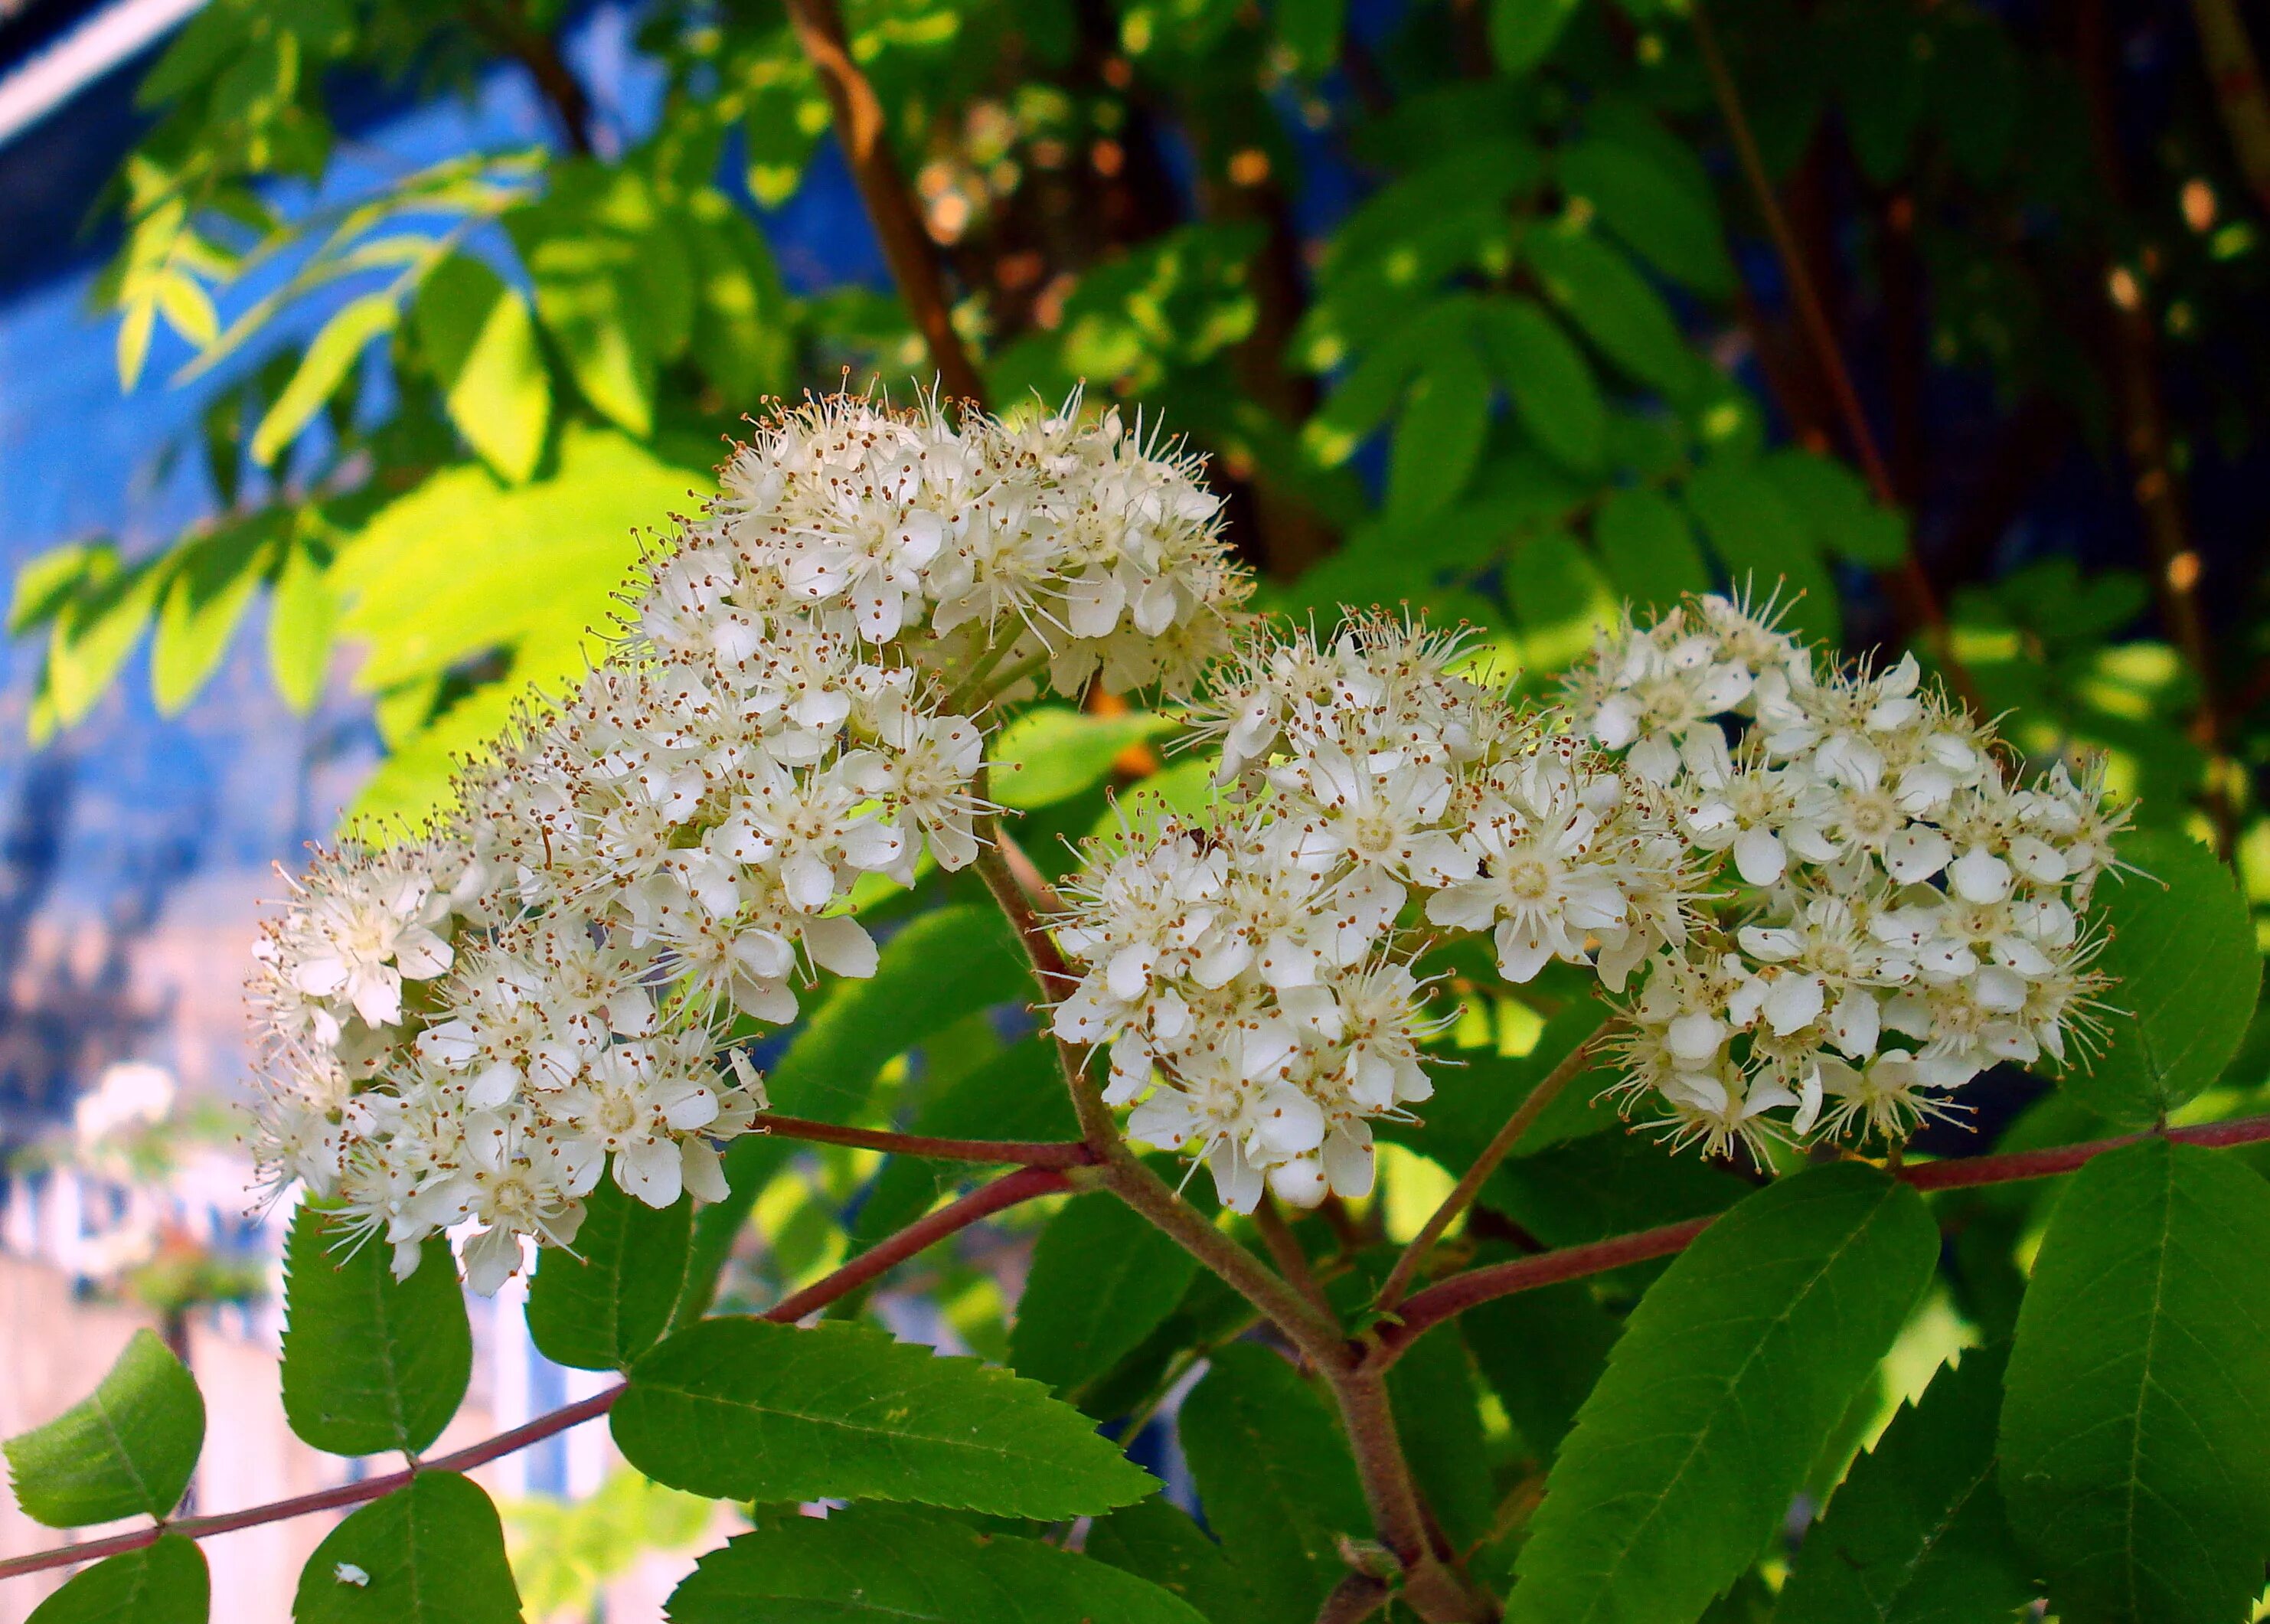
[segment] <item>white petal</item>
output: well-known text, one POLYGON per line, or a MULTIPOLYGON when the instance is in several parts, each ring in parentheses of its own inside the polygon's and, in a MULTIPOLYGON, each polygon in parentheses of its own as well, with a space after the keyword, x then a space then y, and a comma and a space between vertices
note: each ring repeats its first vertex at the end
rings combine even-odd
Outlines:
POLYGON ((1732 846, 1737 867, 1743 879, 1753 886, 1770 886, 1780 879, 1786 869, 1786 855, 1780 841, 1770 829, 1754 828, 1743 831, 1732 846))

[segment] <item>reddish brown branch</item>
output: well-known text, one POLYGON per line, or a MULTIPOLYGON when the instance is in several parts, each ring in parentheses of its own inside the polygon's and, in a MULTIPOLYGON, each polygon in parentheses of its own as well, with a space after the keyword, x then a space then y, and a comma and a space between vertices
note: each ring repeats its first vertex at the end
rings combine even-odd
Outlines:
POLYGON ((512 0, 502 5, 475 4, 467 12, 473 31, 527 70, 543 99, 550 105, 574 153, 588 157, 593 151, 591 108, 587 93, 567 63, 552 37, 528 19, 524 0, 512 0))
POLYGON ((759 1113, 753 1120, 754 1130, 784 1138, 852 1146, 936 1159, 984 1163, 1012 1163, 1034 1168, 1065 1168, 1091 1164, 1098 1159, 1087 1146, 1077 1141, 1005 1141, 938 1138, 851 1127, 770 1113, 759 1113))
POLYGON ((2258 59, 2235 0, 2192 0, 2207 72, 2238 164, 2262 208, 2270 211, 2270 97, 2266 94, 2258 59))
MULTIPOLYGON (((1673 1254, 1688 1245, 1713 1220, 1707 1216, 1601 1241, 1558 1250, 1455 1274, 1409 1298, 1395 1320, 1375 1331, 1369 1362, 1379 1367, 1391 1363, 1427 1330, 1484 1301, 1673 1254)), ((2005 1154, 1925 1163, 1902 1168, 1897 1176, 1921 1190, 1984 1186, 2046 1177, 2074 1170, 2098 1155, 2135 1143, 2145 1135, 2132 1134, 2070 1146, 2005 1154)), ((2219 1147, 2270 1140, 2270 1115, 2167 1131, 2165 1137, 2182 1143, 2219 1147)))
POLYGON ((953 323, 951 306, 936 252, 889 143, 886 115, 871 82, 852 58, 841 11, 834 0, 787 0, 787 10, 802 48, 820 78, 838 136, 892 276, 928 346, 940 383, 947 396, 983 405, 985 395, 983 381, 953 323))
MULTIPOLYGON (((0 1580, 87 1562, 145 1547, 167 1532, 198 1539, 322 1511, 362 1504, 408 1486, 417 1472, 466 1472, 605 1413, 626 1389, 619 1384, 450 1454, 422 1461, 416 1466, 282 1501, 222 1514, 186 1517, 98 1539, 0 1561, 0 1580)), ((1060 1171, 1029 1166, 971 1192, 899 1231, 813 1285, 783 1300, 758 1317, 778 1324, 791 1323, 835 1301, 938 1242, 1008 1207, 1072 1187, 1060 1171)))
MULTIPOLYGON (((1812 276, 1762 160, 1739 93, 1702 4, 1697 0, 1689 11, 1695 39, 1744 174, 1784 272, 1799 320, 1876 501, 1888 508, 1900 507, 1898 494, 1812 276)), ((1955 650, 1946 615, 1910 538, 1900 565, 1879 572, 1878 580, 1911 634, 1920 636, 1962 701, 1978 716, 1991 714, 1975 679, 1955 650)))

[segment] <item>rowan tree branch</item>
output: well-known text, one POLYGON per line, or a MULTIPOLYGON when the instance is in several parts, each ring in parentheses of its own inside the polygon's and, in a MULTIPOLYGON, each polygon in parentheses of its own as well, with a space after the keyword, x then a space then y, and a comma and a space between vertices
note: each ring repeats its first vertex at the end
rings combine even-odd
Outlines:
POLYGON ((583 157, 592 154, 592 110, 588 95, 550 35, 529 21, 523 0, 508 0, 503 4, 476 4, 468 9, 469 24, 476 33, 527 70, 541 95, 553 110, 573 152, 583 157))
MULTIPOLYGON (((1369 1365, 1389 1365, 1427 1330, 1481 1302, 1680 1252, 1707 1227, 1713 1219, 1702 1217, 1453 1274, 1406 1300, 1396 1319, 1371 1331, 1369 1365)), ((2139 1133, 2040 1150, 1916 1164, 1900 1168, 1895 1175, 1922 1191, 1981 1187, 2041 1178, 2073 1171, 2095 1158, 2153 1136, 2139 1133)), ((2215 1148, 2270 1140, 2270 1115, 2168 1130, 2162 1138, 2215 1148)))
MULTIPOLYGON (((1876 500, 1887 508, 1900 508, 1898 493, 1806 262, 1762 160, 1739 92, 1702 0, 1695 0, 1689 11, 1695 39, 1746 180, 1780 263, 1799 320, 1842 419, 1853 450, 1876 500)), ((1920 637, 1965 705, 1981 718, 1992 714, 1972 675, 1955 651, 1947 618, 1910 536, 1900 564, 1879 572, 1878 580, 1912 635, 1920 637)))
POLYGON ((941 1160, 1059 1168, 1091 1164, 1099 1159, 1088 1146, 1078 1141, 1007 1141, 939 1138, 851 1127, 766 1112, 755 1116, 753 1130, 784 1138, 852 1146, 941 1160))
MULTIPOLYGON (((606 1413, 627 1388, 619 1384, 477 1443, 404 1469, 278 1502, 231 1512, 181 1518, 98 1539, 0 1561, 0 1580, 85 1562, 145 1547, 167 1532, 199 1539, 316 1512, 366 1503, 407 1486, 419 1472, 466 1472, 606 1413)), ((1029 1166, 989 1183, 902 1228, 821 1279, 780 1301, 756 1317, 779 1324, 790 1324, 838 1299, 949 1235, 1024 1201, 1072 1188, 1062 1172, 1029 1166)))
POLYGON ((1524 1099, 1401 1253, 1381 1287, 1374 1307, 1380 1311, 1391 1311, 1404 1300, 1413 1279, 1433 1248, 1454 1220, 1470 1206, 1502 1161, 1570 1082, 1588 1067, 1599 1034, 1597 1031, 1565 1057, 1524 1099))
POLYGON ((2236 0, 2192 0, 2192 6, 2207 75, 2238 164, 2261 207, 2270 211, 2270 97, 2266 94, 2259 62, 2236 0))
POLYGON ((983 381, 953 323, 951 307, 936 251, 889 143, 886 115, 871 82, 852 57, 841 11, 835 0, 785 0, 788 13, 802 49, 820 77, 843 151, 895 284, 926 343, 941 386, 948 396, 983 406, 986 396, 983 381))

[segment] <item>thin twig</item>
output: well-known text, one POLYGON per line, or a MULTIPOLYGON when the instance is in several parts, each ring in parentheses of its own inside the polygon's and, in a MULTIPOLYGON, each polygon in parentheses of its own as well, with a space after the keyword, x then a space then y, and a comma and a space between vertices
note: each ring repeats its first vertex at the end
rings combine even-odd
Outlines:
POLYGON ((852 1146, 941 1160, 1060 1168, 1090 1164, 1099 1159, 1088 1146, 1078 1141, 1006 1141, 938 1138, 852 1127, 765 1112, 755 1115, 753 1130, 784 1138, 852 1146))
MULTIPOLYGON (((1695 41, 1747 181, 1781 264, 1799 319, 1843 422, 1855 455, 1877 501, 1887 508, 1898 508, 1898 494, 1811 275, 1762 161, 1737 87, 1701 0, 1694 0, 1689 12, 1695 41)), ((1912 633, 1922 637, 1955 692, 1976 716, 1992 714, 1974 679, 1955 651, 1944 610, 1909 538, 1901 564, 1880 573, 1879 579, 1912 633)))
MULTIPOLYGON (((450 1454, 422 1461, 417 1466, 252 1508, 167 1522, 95 1540, 0 1561, 0 1580, 85 1562, 145 1547, 169 1532, 198 1539, 314 1513, 362 1504, 408 1486, 418 1472, 470 1471, 605 1413, 627 1389, 619 1384, 450 1454)), ((934 1243, 1008 1207, 1072 1187, 1061 1172, 1029 1166, 987 1184, 901 1229, 820 1280, 780 1301, 757 1317, 788 1324, 834 1301, 934 1243)))
POLYGON ((529 21, 523 0, 510 0, 504 5, 477 4, 468 9, 468 21, 475 33, 525 68, 558 119, 572 151, 586 157, 593 152, 592 111, 589 97, 549 34, 529 21))
POLYGON ((1221 1230, 1173 1190, 1119 1140, 1118 1148, 1100 1171, 1099 1181, 1269 1317, 1312 1365, 1326 1368, 1349 1364, 1354 1355, 1336 1320, 1324 1315, 1233 1237, 1221 1230))
POLYGON ((2270 97, 2266 97, 2259 62, 2236 0, 2192 0, 2192 5, 2207 76, 2239 166, 2261 207, 2270 211, 2270 97))
POLYGON ((1599 1033, 1596 1032, 1576 1046, 1527 1094, 1401 1253, 1380 1290, 1374 1306, 1381 1311, 1391 1311, 1404 1300, 1411 1282, 1434 1247, 1452 1223, 1476 1198, 1490 1175, 1566 1086, 1588 1067, 1599 1033))
POLYGON ((1336 1318, 1332 1305, 1312 1269, 1297 1237, 1294 1236, 1273 1196, 1265 1191, 1254 1214, 1255 1225, 1280 1274, 1325 1317, 1336 1318))
POLYGON ((1366 1574, 1352 1572, 1345 1576, 1327 1597, 1316 1619, 1316 1624, 1359 1624, 1376 1616, 1385 1605, 1391 1593, 1384 1581, 1366 1574))
POLYGON ((934 247, 890 145, 885 113, 871 82, 851 56, 842 16, 835 0, 786 0, 787 10, 801 47, 820 78, 841 144, 894 281, 928 346, 940 384, 950 397, 983 405, 986 395, 982 379, 953 323, 950 302, 934 247))

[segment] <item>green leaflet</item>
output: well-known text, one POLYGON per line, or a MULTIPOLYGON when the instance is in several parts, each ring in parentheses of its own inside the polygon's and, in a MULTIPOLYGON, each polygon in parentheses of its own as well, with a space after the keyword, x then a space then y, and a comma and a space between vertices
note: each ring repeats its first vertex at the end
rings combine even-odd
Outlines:
POLYGON ((1634 378, 1661 391, 1667 399, 1679 403, 1694 392, 1701 364, 1664 300, 1621 251, 1584 229, 1565 226, 1534 229, 1523 241, 1524 254, 1551 299, 1603 352, 1634 378))
POLYGON ((346 609, 339 631, 369 649, 357 684, 367 691, 447 671, 468 657, 503 645, 516 649, 515 679, 544 683, 582 679, 587 630, 604 619, 609 597, 638 557, 637 530, 691 503, 690 490, 708 479, 610 430, 570 423, 560 436, 555 466, 542 478, 508 488, 477 463, 447 467, 381 508, 341 547, 330 582, 346 609))
POLYGON ((2247 905, 2229 870, 2205 848, 2179 834, 2148 830, 2123 839, 2119 856, 2143 873, 2109 877, 2096 889, 2096 909, 2108 919, 2110 934, 2095 968, 2116 979, 2104 998, 2115 1012, 2108 1017, 2110 1041, 2104 1054, 2067 1071, 2060 1086, 2088 1109, 2125 1126, 2148 1124, 2214 1084, 2236 1053, 2253 1016, 2263 969, 2247 905))
MULTIPOLYGON (((1062 1077, 1054 1042, 1035 1036, 1013 1045, 983 1060, 925 1100, 910 1131, 919 1135, 945 1138, 1064 1140, 1079 1137, 1077 1118, 1062 1077)), ((862 1201, 853 1227, 853 1242, 864 1249, 922 1215, 945 1189, 983 1174, 970 1164, 895 1154, 888 1157, 862 1201)))
POLYGON ((1454 1546, 1465 1550, 1487 1534, 1496 1504, 1473 1370, 1458 1324, 1438 1326, 1412 1343, 1388 1372, 1387 1383, 1400 1442, 1421 1494, 1454 1546))
POLYGON ((1562 1445, 1518 1561, 1508 1624, 1677 1624, 1694 1620, 1749 1566, 1929 1280, 1939 1247, 1936 1228, 1917 1192, 1861 1164, 1844 1162, 1791 1175, 1740 1204, 1675 1260, 1633 1312, 1602 1376, 1562 1445))
POLYGON ((450 422, 498 475, 517 486, 532 477, 544 449, 552 414, 552 385, 526 300, 482 261, 459 253, 446 258, 421 281, 413 310, 413 330, 441 386, 450 422))
POLYGON ((1042 706, 1027 711, 1005 728, 991 748, 990 797, 1002 805, 1029 811, 1066 801, 1107 779, 1116 757, 1129 746, 1143 743, 1172 725, 1170 720, 1154 713, 1133 712, 1110 717, 1092 716, 1066 706, 1042 706))
POLYGON ((91 1396, 48 1424, 9 1439, 4 1445, 14 1491, 26 1514, 51 1527, 78 1527, 136 1515, 163 1518, 175 1508, 197 1464, 204 1435, 205 1410, 196 1382, 152 1331, 138 1330, 91 1396))
POLYGON ((1493 57, 1502 72, 1516 76, 1528 71, 1551 53, 1577 6, 1577 0, 1493 0, 1489 12, 1488 32, 1493 57))
POLYGON ((1037 1242, 1011 1334, 1010 1361, 1019 1372, 1069 1396, 1109 1370, 1174 1310, 1198 1267, 1195 1258, 1115 1196, 1100 1190, 1073 1198, 1050 1221, 1037 1242))
POLYGON ((1485 1186, 1483 1201, 1510 1216, 1550 1247, 1574 1245, 1725 1211, 1753 1192, 1747 1182, 1692 1157, 1678 1157, 1639 1135, 1603 1134, 1554 1146, 1536 1155, 1509 1160, 1485 1186))
POLYGON ((1675 604, 1682 593, 1704 591, 1710 584, 1710 570, 1695 539, 1692 527, 1674 502, 1647 488, 1613 491, 1603 501, 1593 521, 1593 541, 1603 565, 1616 588, 1636 603, 1663 608, 1675 604))
POLYGON ((1385 513, 1395 521, 1410 523, 1438 514, 1456 500, 1473 478, 1487 434, 1493 387, 1479 360, 1467 349, 1451 348, 1427 360, 1412 382, 1392 436, 1385 495, 1385 513))
POLYGON ((460 1473, 421 1472, 410 1485, 364 1507, 338 1524, 315 1550, 303 1569, 293 1604, 293 1624, 518 1624, 522 1615, 498 1515, 485 1492, 460 1473))
POLYGON ((1254 1598, 1245 1582, 1220 1548, 1179 1507, 1159 1496, 1115 1511, 1092 1523, 1084 1548, 1088 1557, 1139 1576, 1187 1602, 1211 1624, 1242 1624, 1254 1616, 1254 1598))
POLYGON ((270 606, 268 636, 270 673, 282 696, 294 711, 305 715, 321 695, 330 660, 338 606, 321 563, 303 539, 296 538, 290 544, 278 575, 270 606))
POLYGON ((296 370, 257 426, 249 444, 253 462, 263 467, 270 466, 346 381, 348 373, 374 338, 391 334, 399 320, 400 308, 391 293, 382 292, 359 296, 338 309, 311 339, 296 370))
POLYGON ((1323 1403, 1280 1355, 1255 1343, 1235 1343, 1216 1351, 1207 1375, 1188 1396, 1181 1413, 1181 1438, 1205 1513, 1234 1568, 1252 1589, 1259 1604, 1250 1616, 1259 1624, 1311 1624, 1323 1600, 1346 1569, 1337 1547, 1340 1536, 1368 1537, 1371 1527, 1347 1449, 1323 1403))
POLYGON ((193 1539, 168 1533, 145 1548, 108 1558, 72 1577, 33 1611, 27 1624, 206 1624, 210 1605, 210 1578, 204 1556, 193 1539))
POLYGON ((81 582, 77 591, 57 607, 50 629, 44 681, 58 722, 66 728, 85 718, 115 679, 151 619, 175 565, 174 555, 167 554, 104 572, 81 582))
POLYGON ((1621 131, 1585 136, 1561 148, 1556 156, 1557 174, 1566 193, 1589 203, 1610 228, 1663 274, 1696 292, 1717 298, 1733 291, 1735 274, 1708 181, 1685 172, 1647 142, 1629 138, 1621 131))
POLYGON ((2096 1158, 2075 1175, 2058 1202, 2018 1317, 2001 1419, 2001 1485, 2012 1525, 2047 1572, 2052 1611, 2066 1624, 2205 1624, 2244 1619, 2270 1554, 2270 1185, 2228 1153, 2150 1138, 2096 1158))
MULTIPOLYGON (((1521 656, 1528 669, 1543 671, 1561 669, 1582 656, 1592 646, 1599 628, 1613 623, 1621 607, 1587 552, 1565 532, 1551 531, 1521 538, 1513 545, 1507 571, 1507 592, 1519 631, 1521 656)), ((1567 1124, 1582 1120, 1589 1101, 1580 1094, 1555 1102, 1551 1114, 1567 1124)))
POLYGON ((1834 583, 1808 530, 1777 487, 1755 463, 1721 459, 1699 471, 1686 486, 1686 501, 1736 589, 1748 590, 1756 605, 1776 597, 1783 611, 1782 626, 1805 637, 1834 641, 1841 630, 1841 612, 1834 583))
POLYGON ((1576 473, 1598 471, 1605 452, 1606 407, 1590 363, 1556 321, 1535 300, 1512 296, 1482 302, 1476 317, 1481 347, 1510 395, 1523 427, 1547 452, 1576 473))
POLYGON ((514 210, 504 220, 534 284, 537 312, 564 354, 577 386, 592 406, 619 426, 642 440, 653 433, 659 366, 686 348, 694 317, 694 286, 682 232, 657 202, 648 179, 629 169, 610 169, 585 159, 555 164, 547 197, 514 210))
POLYGON ((2011 1539, 1996 1480, 1995 1427, 2001 1404, 2007 1349, 1967 1351, 1957 1366, 1941 1368, 1918 1402, 1900 1411, 1873 1450, 1854 1464, 1825 1513, 1809 1530, 1779 1603, 1778 1617, 1792 1624, 2007 1624, 2035 1592, 2011 1539))
POLYGON ((184 551, 159 609, 151 659, 153 699, 161 715, 177 715, 211 676, 271 566, 286 519, 280 509, 270 509, 224 525, 191 543, 184 551))
POLYGON ((669 1599, 671 1624, 755 1624, 759 1620, 796 1620, 799 1624, 1203 1624, 1199 1614, 1174 1595, 1120 1568, 1031 1539, 988 1535, 951 1520, 894 1509, 861 1507, 821 1519, 784 1516, 708 1554, 669 1599))
POLYGON ((585 1216, 575 1235, 574 1252, 550 1247, 542 1251, 525 1309, 531 1338, 539 1350, 557 1363, 586 1369, 625 1369, 656 1342, 666 1327, 684 1282, 692 1217, 692 1199, 685 1198, 659 1211, 624 1193, 612 1177, 604 1177, 584 1199, 585 1216))
POLYGON ((1005 920, 990 905, 961 904, 925 912, 892 937, 872 977, 840 983, 766 1080, 768 1095, 778 1112, 846 1121, 864 1106, 877 1074, 887 1061, 975 1010, 1034 996, 1035 985, 1021 950, 1005 920))
MULTIPOLYGON (((1021 949, 999 912, 989 905, 961 904, 932 910, 912 920, 884 945, 873 977, 839 983, 766 1080, 773 1108, 783 1113, 845 1122, 864 1108, 883 1064, 973 1012, 1035 994, 1035 985, 1021 949)), ((770 1173, 797 1148, 792 1141, 748 1135, 727 1148, 723 1165, 731 1196, 704 1209, 696 1221, 681 1322, 700 1316, 711 1299, 727 1250, 770 1173)))
POLYGON ((419 1269, 405 1281, 392 1278, 388 1245, 373 1236, 350 1250, 322 1209, 304 1202, 294 1219, 286 1246, 286 1324, 283 1338, 282 1392, 286 1418, 300 1438, 330 1453, 351 1456, 424 1450, 440 1435, 463 1398, 471 1370, 471 1335, 454 1260, 446 1238, 437 1235, 426 1241, 419 1269))
POLYGON ((1621 1326, 1593 1297, 1584 1281, 1572 1281, 1513 1294, 1477 1305, 1458 1321, 1478 1365, 1498 1396, 1510 1420, 1541 1463, 1550 1461, 1605 1367, 1621 1326))
POLYGON ((1821 550, 1874 569, 1897 567, 1907 549, 1906 518, 1897 510, 1877 506, 1865 481, 1847 465, 1829 457, 1794 448, 1769 453, 1760 461, 1760 470, 1781 493, 1821 550))
POLYGON ((872 1329, 833 1321, 804 1331, 746 1317, 708 1319, 669 1337, 632 1368, 629 1389, 611 1413, 614 1437, 628 1460, 658 1482, 714 1497, 768 1502, 871 1498, 909 1501, 1043 1520, 1099 1513, 1149 1494, 1155 1482, 1094 1431, 1088 1420, 1033 1383, 968 1358, 945 1358, 872 1329))
POLYGON ((786 392, 792 384, 796 356, 787 296, 764 236, 741 210, 715 189, 705 188, 688 199, 678 219, 691 256, 694 281, 693 354, 729 400, 753 403, 768 394, 786 392))

